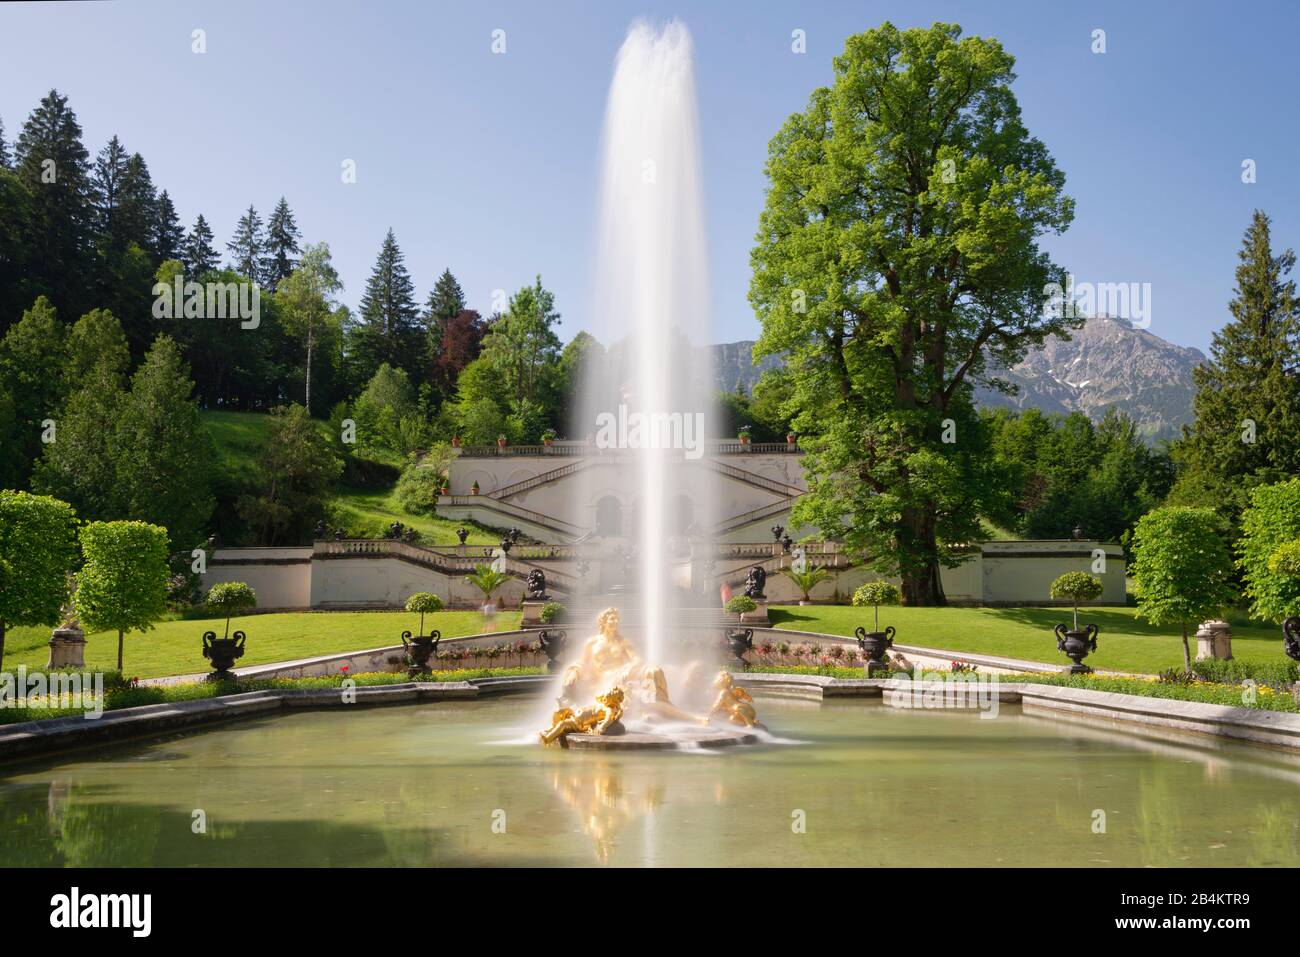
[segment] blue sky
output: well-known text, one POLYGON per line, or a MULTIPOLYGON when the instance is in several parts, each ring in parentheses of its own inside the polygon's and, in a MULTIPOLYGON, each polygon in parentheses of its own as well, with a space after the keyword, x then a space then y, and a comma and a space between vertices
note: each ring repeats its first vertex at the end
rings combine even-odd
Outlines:
POLYGON ((393 226, 422 299, 442 269, 450 265, 474 306, 486 312, 494 289, 517 289, 539 272, 556 295, 569 339, 590 317, 598 147, 613 56, 633 19, 679 17, 695 36, 716 339, 754 338, 759 328, 747 301, 748 258, 764 193, 763 165, 768 140, 789 113, 805 106, 811 89, 828 82, 845 37, 890 20, 902 27, 956 21, 968 32, 998 37, 1017 59, 1017 92, 1028 126, 1055 155, 1079 204, 1075 225, 1049 248, 1081 280, 1152 283, 1152 333, 1202 349, 1226 318, 1240 236, 1257 205, 1273 215, 1275 244, 1300 246, 1295 38, 1300 19, 1294 2, 1258 3, 826 2, 409 2, 137 2, 0 5, 0 113, 11 140, 36 102, 52 86, 69 95, 93 155, 114 132, 148 160, 156 184, 169 190, 187 227, 202 211, 224 245, 241 210, 251 202, 265 215, 280 195, 288 197, 307 240, 328 240, 345 284, 344 300, 355 305, 384 233, 393 226), (191 53, 191 30, 206 30, 207 54, 191 53), (807 54, 790 52, 794 29, 807 31, 807 54), (1241 183, 1241 162, 1256 160, 1258 182, 1241 183), (340 163, 356 160, 357 183, 341 183, 340 163), (1107 53, 1091 53, 1091 32, 1105 29, 1107 53), (490 52, 495 29, 505 30, 507 53, 490 52))

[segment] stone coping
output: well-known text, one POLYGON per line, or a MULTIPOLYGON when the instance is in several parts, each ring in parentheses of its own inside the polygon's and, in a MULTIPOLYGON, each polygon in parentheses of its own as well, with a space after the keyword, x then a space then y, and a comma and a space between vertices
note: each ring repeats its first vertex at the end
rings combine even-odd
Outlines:
MULTIPOLYGON (((1141 726, 1149 730, 1184 732, 1204 736, 1231 739, 1300 753, 1300 714, 1079 688, 997 680, 998 703, 1020 704, 1025 714, 1067 715, 1099 722, 1141 726)), ((776 694, 821 700, 836 697, 881 697, 886 706, 907 708, 912 706, 909 697, 919 688, 946 687, 951 683, 942 679, 928 679, 922 682, 896 679, 840 679, 817 675, 754 673, 735 673, 735 681, 739 685, 776 694)), ((980 704, 973 695, 957 706, 974 711, 980 704)))
POLYGON ((98 745, 127 738, 162 734, 236 718, 276 713, 288 709, 366 706, 478 698, 485 696, 536 692, 552 679, 548 676, 514 676, 451 682, 407 682, 391 685, 359 686, 349 690, 356 702, 346 700, 342 688, 308 689, 279 689, 240 693, 221 697, 155 704, 104 712, 94 719, 76 715, 0 726, 0 761, 98 745))

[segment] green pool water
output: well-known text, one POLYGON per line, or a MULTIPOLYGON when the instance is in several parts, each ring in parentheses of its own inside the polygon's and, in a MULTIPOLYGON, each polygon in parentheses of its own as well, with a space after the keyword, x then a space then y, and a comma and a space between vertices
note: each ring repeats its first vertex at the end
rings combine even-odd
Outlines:
POLYGON ((1164 866, 1300 865, 1300 760, 1244 746, 1190 745, 1029 717, 1006 705, 993 721, 971 713, 896 711, 868 703, 809 703, 759 699, 763 717, 784 742, 713 753, 585 753, 545 750, 524 740, 540 707, 536 700, 503 699, 421 706, 296 713, 0 769, 0 864, 7 866, 643 865, 1164 866))

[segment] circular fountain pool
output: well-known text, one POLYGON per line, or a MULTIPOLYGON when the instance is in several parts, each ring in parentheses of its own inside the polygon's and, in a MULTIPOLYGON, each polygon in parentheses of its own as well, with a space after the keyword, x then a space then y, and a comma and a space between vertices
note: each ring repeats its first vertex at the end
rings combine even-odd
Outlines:
POLYGON ((298 712, 0 770, 0 824, 9 865, 506 865, 1093 865, 1300 865, 1300 759, 1246 747, 1170 744, 1023 715, 1006 705, 993 721, 973 713, 900 711, 865 702, 759 701, 773 736, 745 748, 578 753, 537 747, 535 700, 511 698, 347 711, 298 712))

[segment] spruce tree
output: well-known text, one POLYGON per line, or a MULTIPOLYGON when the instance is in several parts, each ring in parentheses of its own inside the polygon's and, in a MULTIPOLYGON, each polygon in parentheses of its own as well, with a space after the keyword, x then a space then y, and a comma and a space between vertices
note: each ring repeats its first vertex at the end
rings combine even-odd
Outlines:
POLYGON ((418 312, 414 297, 414 288, 391 227, 383 243, 360 303, 360 321, 352 330, 349 350, 354 383, 367 382, 383 362, 417 376, 420 362, 418 312))
POLYGON ((1210 360, 1192 371, 1196 390, 1194 403, 1195 419, 1174 451, 1183 471, 1172 500, 1207 505, 1235 521, 1247 503, 1249 489, 1300 472, 1300 309, 1294 280, 1287 278, 1296 260, 1290 248, 1276 255, 1272 251, 1269 216, 1256 209, 1244 236, 1237 269, 1235 294, 1228 307, 1233 319, 1213 335, 1210 360))
POLYGON ((285 198, 281 197, 274 209, 269 221, 267 237, 267 253, 263 266, 263 283, 272 290, 297 267, 297 257, 300 252, 300 234, 293 214, 285 198))
POLYGON ((213 245, 214 236, 203 215, 199 213, 185 243, 184 252, 184 261, 188 276, 196 280, 205 274, 219 268, 219 257, 213 245))
POLYGON ((262 220, 251 204, 245 214, 239 219, 233 237, 226 247, 231 255, 230 267, 237 272, 255 281, 260 281, 262 276, 263 257, 266 243, 262 220))
POLYGON ((127 245, 134 243, 157 260, 154 238, 157 213, 157 197, 148 168, 141 154, 135 153, 127 161, 123 177, 119 213, 122 234, 127 245))
POLYGON ((125 248, 126 240, 120 213, 129 155, 115 134, 100 151, 95 160, 93 182, 95 213, 95 229, 102 250, 116 252, 125 248))
MULTIPOLYGON (((445 269, 428 296, 421 319, 425 333, 426 368, 431 378, 436 379, 440 356, 442 352, 444 338, 451 319, 462 311, 466 306, 463 290, 449 269, 445 269)), ((444 390, 435 385, 439 392, 446 394, 444 390)))
POLYGON ((74 112, 67 105, 67 98, 51 89, 25 122, 15 148, 15 170, 28 198, 23 234, 27 237, 29 258, 28 288, 32 293, 49 295, 56 307, 76 315, 89 308, 92 295, 86 282, 92 255, 93 208, 88 154, 82 142, 82 131, 74 112))
POLYGON ((9 147, 4 135, 4 127, 3 120, 0 118, 0 168, 9 169, 12 165, 9 147))
POLYGON ((158 197, 155 211, 152 244, 159 262, 170 260, 184 260, 184 251, 185 235, 174 206, 167 191, 163 190, 158 197))

